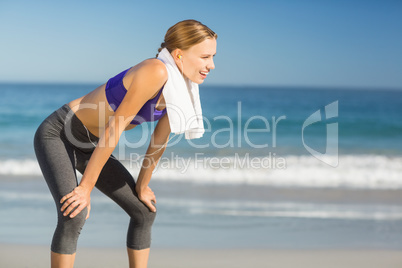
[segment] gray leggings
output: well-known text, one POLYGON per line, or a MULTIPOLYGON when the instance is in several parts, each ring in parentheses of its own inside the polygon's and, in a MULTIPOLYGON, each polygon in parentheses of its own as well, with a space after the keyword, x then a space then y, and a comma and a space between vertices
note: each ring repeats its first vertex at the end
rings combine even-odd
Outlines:
MULTIPOLYGON (((67 254, 72 254, 76 252, 78 237, 84 224, 87 213, 86 208, 73 218, 62 215, 60 200, 63 196, 71 192, 78 184, 76 170, 83 173, 94 149, 92 142, 96 144, 99 139, 88 131, 67 105, 64 105, 45 119, 36 132, 34 139, 34 145, 36 156, 45 179, 56 204, 58 219, 51 246, 51 250, 56 253, 67 254)), ((128 248, 139 250, 149 248, 151 243, 151 229, 156 213, 150 211, 146 205, 139 200, 135 190, 135 181, 125 167, 117 160, 111 157, 103 168, 95 186, 102 192, 123 208, 130 217, 130 223, 128 228, 126 244, 128 248)))

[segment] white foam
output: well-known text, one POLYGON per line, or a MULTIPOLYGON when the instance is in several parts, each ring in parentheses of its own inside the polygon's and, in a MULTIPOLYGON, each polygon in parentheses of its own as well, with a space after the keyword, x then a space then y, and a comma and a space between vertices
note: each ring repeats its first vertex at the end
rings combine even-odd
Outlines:
MULTIPOLYGON (((338 187, 353 188, 386 189, 402 189, 402 157, 398 156, 393 157, 378 155, 345 155, 339 156, 339 163, 338 167, 332 167, 318 160, 312 156, 301 156, 289 155, 281 157, 250 157, 246 158, 234 157, 207 158, 203 157, 194 158, 167 157, 163 156, 153 174, 153 180, 194 182, 201 183, 236 184, 264 185, 284 187, 325 187, 334 188, 338 187)), ((31 159, 20 160, 11 159, 0 161, 0 175, 17 176, 42 176, 39 166, 35 160, 31 159)), ((124 165, 128 168, 135 178, 137 178, 142 161, 134 162, 123 161, 124 165)))
MULTIPOLYGON (((402 157, 392 157, 372 155, 348 155, 339 157, 339 165, 335 168, 321 162, 312 156, 284 156, 286 165, 284 168, 275 166, 266 168, 246 167, 241 168, 232 164, 230 168, 214 168, 209 165, 204 166, 197 164, 195 159, 183 173, 183 168, 179 167, 162 168, 158 168, 153 176, 155 179, 166 180, 176 180, 215 183, 230 183, 260 185, 299 187, 328 187, 332 188, 336 187, 355 188, 386 189, 402 189, 402 157)), ((231 161, 235 161, 233 157, 231 161)))
POLYGON ((367 213, 356 211, 325 211, 321 210, 313 211, 301 211, 297 210, 291 211, 250 211, 228 210, 218 210, 205 213, 209 214, 230 216, 253 217, 281 217, 304 218, 309 218, 332 219, 342 219, 365 220, 402 220, 402 212, 396 213, 385 213, 381 212, 367 213))
POLYGON ((7 160, 1 160, 0 163, 0 175, 4 175, 25 176, 39 176, 42 174, 39 166, 37 161, 36 160, 28 159, 21 159, 23 160, 17 159, 9 159, 7 160))
POLYGON ((175 208, 180 207, 187 209, 191 214, 207 214, 238 217, 280 217, 303 218, 336 219, 365 220, 377 220, 381 221, 388 220, 402 220, 402 207, 390 205, 374 205, 370 204, 366 205, 352 204, 313 203, 303 202, 279 202, 231 201, 216 201, 188 199, 184 200, 180 199, 166 198, 158 199, 161 204, 170 206, 175 208))

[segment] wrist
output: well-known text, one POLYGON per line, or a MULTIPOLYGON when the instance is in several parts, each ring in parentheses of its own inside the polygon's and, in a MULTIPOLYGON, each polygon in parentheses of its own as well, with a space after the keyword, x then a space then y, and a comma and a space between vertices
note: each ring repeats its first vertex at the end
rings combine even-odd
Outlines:
POLYGON ((90 194, 93 188, 93 187, 90 186, 92 185, 88 185, 84 183, 80 183, 78 186, 82 188, 87 194, 90 194))
POLYGON ((143 192, 144 188, 145 187, 142 187, 137 184, 135 188, 135 189, 138 195, 139 194, 142 192, 143 192))

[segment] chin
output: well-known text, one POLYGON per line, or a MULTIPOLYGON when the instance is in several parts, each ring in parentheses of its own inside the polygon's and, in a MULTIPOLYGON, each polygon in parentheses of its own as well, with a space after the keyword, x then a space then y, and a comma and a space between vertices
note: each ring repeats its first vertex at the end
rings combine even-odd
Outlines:
POLYGON ((191 81, 195 83, 200 85, 201 84, 204 82, 204 79, 190 79, 191 81))

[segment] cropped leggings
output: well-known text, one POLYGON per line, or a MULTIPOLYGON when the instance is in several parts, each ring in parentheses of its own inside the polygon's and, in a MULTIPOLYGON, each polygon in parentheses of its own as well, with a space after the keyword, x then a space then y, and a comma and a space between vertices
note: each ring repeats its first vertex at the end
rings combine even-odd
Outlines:
MULTIPOLYGON (((84 224, 87 213, 87 207, 73 218, 62 215, 60 200, 63 196, 71 192, 78 184, 76 170, 83 174, 96 144, 99 139, 88 131, 66 104, 46 118, 36 131, 34 139, 34 147, 37 159, 47 184, 56 204, 58 219, 51 245, 51 250, 56 253, 67 254, 72 254, 76 252, 78 238, 84 224)), ((103 168, 95 186, 120 206, 130 217, 126 243, 128 248, 139 250, 149 248, 151 243, 151 229, 156 213, 150 211, 146 205, 139 200, 136 192, 134 179, 120 161, 110 157, 103 168)))

